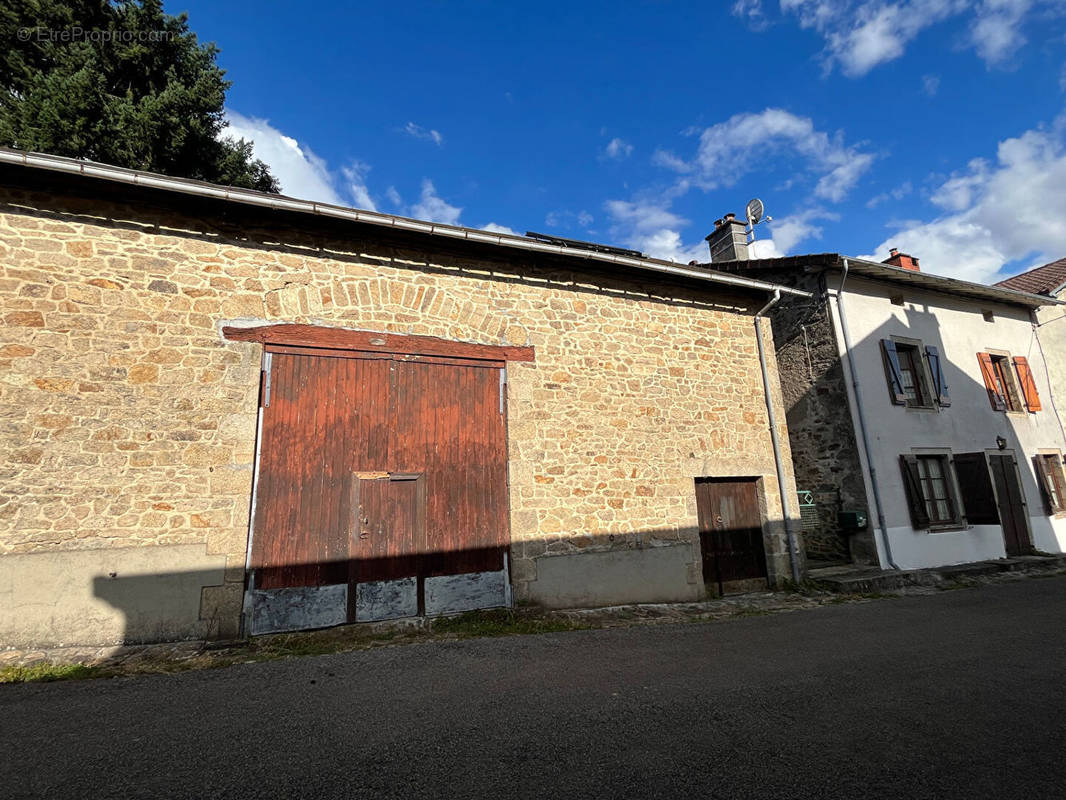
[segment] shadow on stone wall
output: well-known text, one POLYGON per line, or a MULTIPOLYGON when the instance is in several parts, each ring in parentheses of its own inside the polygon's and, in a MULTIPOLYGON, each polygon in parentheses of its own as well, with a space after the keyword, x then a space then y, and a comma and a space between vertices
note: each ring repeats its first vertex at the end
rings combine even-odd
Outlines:
POLYGON ((573 603, 568 607, 699 600, 719 595, 764 590, 789 579, 789 565, 781 521, 768 519, 763 526, 764 561, 757 565, 747 548, 749 530, 724 527, 715 533, 672 529, 613 534, 582 535, 554 541, 514 542, 510 547, 427 553, 403 553, 385 558, 289 563, 251 571, 244 583, 217 584, 218 572, 193 570, 134 575, 104 575, 93 578, 93 593, 120 613, 124 630, 120 643, 130 645, 170 641, 231 639, 243 634, 324 627, 383 619, 454 613, 473 609, 505 606, 530 595, 530 586, 552 574, 572 577, 588 598, 606 597, 605 602, 573 603))
MULTIPOLYGON (((1003 305, 988 303, 996 309, 992 325, 981 321, 981 302, 972 299, 972 317, 980 328, 979 345, 963 352, 945 348, 937 307, 913 300, 915 289, 882 283, 875 294, 885 300, 897 291, 902 299, 894 313, 861 339, 852 342, 852 352, 864 377, 861 388, 872 450, 883 455, 887 450, 895 459, 912 447, 945 448, 954 445, 954 452, 1001 451, 1015 456, 1022 488, 1032 516, 1026 520, 1030 537, 1044 501, 1031 461, 1018 436, 1018 426, 1031 423, 1023 404, 1017 414, 992 413, 988 389, 959 366, 974 371, 978 351, 996 347, 1003 305), (890 402, 879 340, 893 337, 910 338, 937 348, 952 404, 944 409, 910 409, 890 402), (955 442, 973 442, 961 450, 955 442)), ((828 291, 839 283, 840 272, 768 265, 752 267, 744 264, 719 267, 813 292, 812 302, 787 297, 771 314, 797 488, 812 493, 815 509, 809 509, 804 535, 811 559, 878 564, 873 535, 878 518, 867 502, 866 484, 860 462, 861 435, 853 423, 843 362, 839 354, 836 326, 829 313, 828 291), (869 523, 866 529, 853 533, 842 529, 837 517, 840 511, 864 511, 869 523)), ((878 478, 889 527, 910 526, 899 464, 881 463, 878 478)), ((1037 376, 1045 369, 1034 335, 1023 352, 1010 352, 1011 356, 1025 355, 1037 376)), ((848 283, 844 302, 852 316, 856 308, 847 302, 848 295, 865 293, 860 285, 848 283)), ((1058 448, 1062 437, 1050 435, 1035 447, 1058 448)), ((1057 415, 1049 395, 1038 414, 1057 415)), ((1006 312, 1027 319, 1023 308, 1006 312)))
MULTIPOLYGON (((1029 422, 1013 362, 1009 368, 1020 404, 1017 413, 993 412, 985 383, 975 381, 961 365, 976 366, 977 350, 961 352, 944 345, 937 308, 911 301, 860 340, 852 341, 852 358, 861 375, 862 398, 870 440, 879 471, 877 478, 889 528, 911 525, 898 457, 915 447, 952 449, 952 456, 964 452, 1001 452, 1015 457, 1025 506, 1025 536, 1032 545, 1033 535, 1030 514, 1037 517, 1046 500, 1034 477, 1030 456, 1019 439, 1016 426, 1029 422), (893 403, 880 341, 894 339, 912 342, 919 346, 921 368, 925 370, 925 408, 912 408, 893 403), (931 346, 937 351, 951 405, 940 407, 933 396, 937 392, 924 349, 931 346), (973 442, 961 449, 957 441, 973 442), (883 458, 887 449, 893 459, 883 458)), ((828 319, 823 292, 822 303, 789 309, 775 328, 795 470, 798 487, 812 491, 818 506, 818 529, 805 532, 810 557, 877 563, 875 541, 877 516, 867 504, 866 488, 859 456, 861 433, 853 424, 846 377, 833 328, 828 319), (869 525, 863 530, 848 533, 837 524, 838 511, 865 511, 869 525)), ((1031 366, 1037 375, 1044 369, 1032 339, 1028 351, 1009 354, 1038 360, 1031 366)), ((990 323, 982 339, 982 350, 997 346, 997 329, 990 323)), ((1054 414, 1049 396, 1037 414, 1054 414)), ((1043 447, 1057 447, 1059 438, 1051 435, 1043 447)), ((956 494, 960 515, 968 513, 961 498, 956 494)), ((1009 339, 1000 345, 1006 351, 1009 339)))
POLYGON ((232 620, 228 626, 222 616, 232 617, 235 611, 239 611, 240 584, 234 584, 229 593, 232 597, 229 609, 221 600, 227 591, 225 584, 218 584, 219 570, 190 570, 147 574, 126 575, 117 573, 93 577, 93 596, 111 605, 121 616, 121 643, 126 644, 220 638, 228 633, 235 634, 232 620))

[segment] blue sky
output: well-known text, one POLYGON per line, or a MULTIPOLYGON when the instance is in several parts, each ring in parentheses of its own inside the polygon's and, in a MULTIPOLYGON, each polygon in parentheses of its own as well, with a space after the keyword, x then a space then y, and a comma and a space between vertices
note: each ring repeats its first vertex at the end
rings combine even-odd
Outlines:
POLYGON ((742 214, 748 198, 760 196, 775 221, 759 227, 760 255, 831 251, 885 258, 890 245, 919 256, 926 271, 983 281, 1066 256, 1066 0, 878 0, 741 0, 724 3, 640 2, 535 3, 411 2, 361 7, 342 3, 190 2, 167 2, 169 12, 189 11, 191 29, 221 47, 219 61, 234 84, 226 101, 232 132, 250 139, 291 195, 476 227, 499 226, 613 243, 674 260, 708 259, 703 238, 726 211, 742 214))

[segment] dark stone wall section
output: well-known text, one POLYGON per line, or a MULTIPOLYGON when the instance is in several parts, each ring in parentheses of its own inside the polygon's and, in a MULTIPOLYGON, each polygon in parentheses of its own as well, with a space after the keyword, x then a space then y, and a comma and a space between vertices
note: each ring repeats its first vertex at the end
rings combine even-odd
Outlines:
POLYGON ((837 514, 842 510, 868 512, 858 450, 858 440, 850 416, 844 373, 838 351, 822 276, 782 270, 759 274, 760 278, 811 291, 816 296, 811 300, 796 298, 783 301, 771 314, 797 487, 812 492, 816 508, 816 521, 813 526, 807 520, 804 533, 808 557, 813 559, 877 563, 870 527, 855 534, 840 530, 837 514))

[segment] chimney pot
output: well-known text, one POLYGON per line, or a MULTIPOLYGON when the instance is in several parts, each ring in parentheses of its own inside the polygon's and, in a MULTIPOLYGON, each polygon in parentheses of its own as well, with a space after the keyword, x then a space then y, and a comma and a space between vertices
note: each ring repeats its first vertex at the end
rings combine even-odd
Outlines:
POLYGON ((907 270, 919 272, 920 271, 918 258, 913 257, 908 254, 902 253, 896 248, 891 248, 889 258, 885 259, 882 263, 907 270))
POLYGON ((744 224, 736 220, 736 214, 728 213, 721 219, 715 220, 715 230, 705 238, 709 245, 711 262, 727 262, 748 260, 750 256, 746 230, 744 224))

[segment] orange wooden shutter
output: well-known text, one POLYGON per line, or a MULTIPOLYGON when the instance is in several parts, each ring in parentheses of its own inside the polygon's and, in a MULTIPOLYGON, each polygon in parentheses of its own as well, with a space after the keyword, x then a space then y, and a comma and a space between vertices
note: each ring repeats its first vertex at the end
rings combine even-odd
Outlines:
POLYGON ((1017 371, 1027 407, 1030 412, 1035 412, 1041 410, 1042 406, 1038 393, 1034 377, 1025 357, 1014 357, 1013 360, 1017 371))
POLYGON ((982 375, 989 398, 991 406, 998 411, 1005 411, 1007 407, 1005 399, 998 389, 991 357, 988 353, 981 352, 977 354, 979 361, 982 375))

